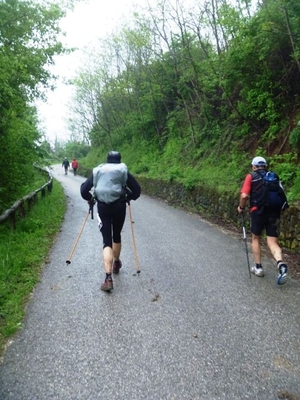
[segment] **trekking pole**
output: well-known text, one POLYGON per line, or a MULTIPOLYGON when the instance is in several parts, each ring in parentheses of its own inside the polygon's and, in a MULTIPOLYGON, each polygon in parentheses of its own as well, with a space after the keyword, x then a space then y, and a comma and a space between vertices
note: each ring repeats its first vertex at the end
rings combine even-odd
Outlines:
POLYGON ((246 254, 248 266, 249 276, 250 280, 251 279, 251 275, 250 266, 248 250, 247 241, 246 230, 245 226, 245 222, 244 213, 241 213, 242 221, 243 237, 243 238, 245 242, 246 254))
POLYGON ((132 219, 131 208, 129 201, 128 203, 129 213, 130 217, 131 229, 133 241, 134 250, 135 262, 136 266, 136 270, 138 274, 141 272, 139 266, 138 258, 137 254, 135 238, 134 234, 133 223, 134 223, 132 219))
POLYGON ((80 231, 74 244, 68 259, 66 262, 67 265, 71 264, 71 259, 72 257, 79 240, 82 233, 85 225, 90 213, 90 209, 89 209, 86 216, 80 231))

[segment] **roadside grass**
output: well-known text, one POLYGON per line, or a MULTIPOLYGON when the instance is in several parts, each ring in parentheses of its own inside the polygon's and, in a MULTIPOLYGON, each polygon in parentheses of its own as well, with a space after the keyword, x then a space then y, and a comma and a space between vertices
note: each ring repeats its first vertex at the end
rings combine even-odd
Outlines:
MULTIPOLYGON (((25 307, 36 284, 39 280, 42 268, 47 259, 48 252, 59 229, 63 220, 66 209, 66 199, 62 187, 58 182, 53 180, 53 190, 44 197, 38 196, 38 201, 31 209, 23 219, 17 219, 16 229, 12 230, 11 225, 7 223, 0 225, 0 332, 0 357, 3 353, 7 342, 16 332, 21 327, 25 312, 25 307)), ((36 185, 35 189, 40 186, 36 185)))

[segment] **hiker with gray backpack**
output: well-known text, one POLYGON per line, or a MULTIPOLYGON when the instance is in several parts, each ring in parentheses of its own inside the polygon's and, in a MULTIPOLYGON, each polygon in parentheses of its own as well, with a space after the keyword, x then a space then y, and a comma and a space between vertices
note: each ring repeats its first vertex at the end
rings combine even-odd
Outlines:
POLYGON ((81 186, 80 190, 82 198, 87 201, 91 207, 97 201, 97 208, 99 219, 99 228, 103 238, 103 248, 102 252, 104 268, 106 274, 104 282, 100 287, 101 291, 109 292, 114 288, 113 283, 112 274, 118 274, 122 266, 120 258, 121 246, 121 233, 126 215, 126 203, 130 204, 130 200, 136 200, 140 197, 141 191, 140 185, 128 170, 126 165, 121 162, 121 154, 116 151, 110 151, 107 156, 107 162, 100 165, 93 169, 93 173, 81 186), (90 191, 94 186, 94 197, 90 191))
POLYGON ((287 265, 284 263, 281 248, 278 243, 278 226, 281 212, 288 207, 287 199, 282 186, 278 175, 272 171, 267 171, 267 161, 262 157, 258 156, 253 158, 252 163, 252 173, 247 174, 240 192, 240 201, 237 210, 240 215, 245 211, 246 205, 249 198, 250 220, 252 239, 252 249, 254 264, 249 271, 259 277, 263 277, 264 273, 261 261, 261 234, 265 230, 267 237, 267 244, 273 257, 277 263, 278 272, 277 285, 284 285, 287 281, 287 265))

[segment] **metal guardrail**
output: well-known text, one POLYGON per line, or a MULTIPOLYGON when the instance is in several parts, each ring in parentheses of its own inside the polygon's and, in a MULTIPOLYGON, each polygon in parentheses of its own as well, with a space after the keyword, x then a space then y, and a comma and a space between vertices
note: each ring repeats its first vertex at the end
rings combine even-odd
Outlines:
POLYGON ((43 185, 43 186, 18 200, 8 209, 0 216, 0 225, 8 220, 10 220, 12 228, 16 230, 16 224, 17 214, 21 217, 25 217, 27 211, 29 211, 32 207, 38 200, 38 193, 41 193, 41 197, 45 197, 47 190, 50 192, 52 191, 53 183, 53 178, 50 171, 40 167, 34 166, 36 168, 48 174, 49 181, 43 185), (27 203, 27 208, 26 206, 27 203))

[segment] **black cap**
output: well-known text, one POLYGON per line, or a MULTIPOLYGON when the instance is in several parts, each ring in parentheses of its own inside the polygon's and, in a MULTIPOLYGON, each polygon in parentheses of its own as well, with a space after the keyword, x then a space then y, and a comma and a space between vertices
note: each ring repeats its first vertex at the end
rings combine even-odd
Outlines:
POLYGON ((121 161, 121 154, 119 152, 115 151, 110 151, 107 156, 107 163, 120 163, 121 161))

